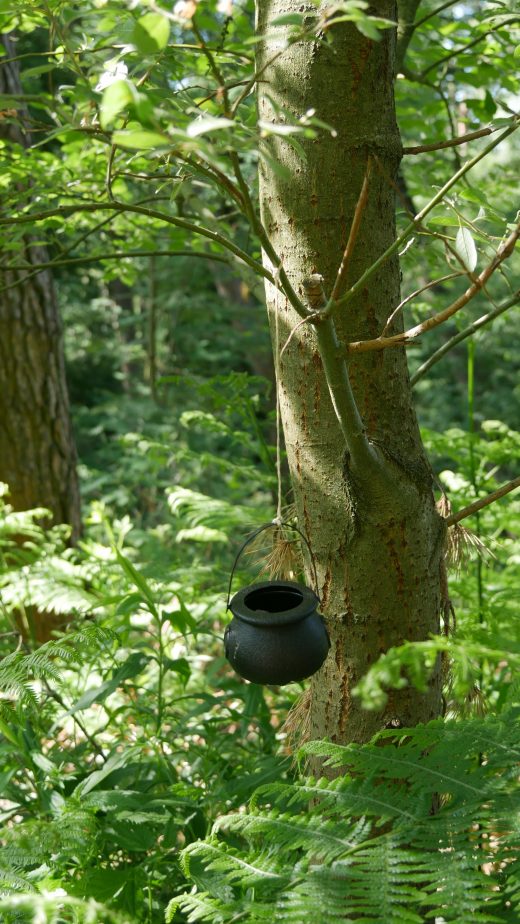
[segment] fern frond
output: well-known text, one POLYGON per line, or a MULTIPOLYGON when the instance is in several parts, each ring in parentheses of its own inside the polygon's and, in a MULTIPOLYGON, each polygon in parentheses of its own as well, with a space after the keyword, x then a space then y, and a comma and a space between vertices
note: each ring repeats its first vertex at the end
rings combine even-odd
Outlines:
POLYGON ((205 526, 225 531, 235 527, 243 531, 266 522, 268 515, 266 509, 250 506, 238 505, 178 486, 168 490, 167 497, 168 504, 173 514, 177 516, 181 515, 190 527, 205 526))
POLYGON ((102 924, 135 924, 126 915, 113 910, 93 899, 83 900, 66 894, 61 888, 51 892, 20 894, 0 897, 0 911, 17 916, 8 918, 1 916, 0 920, 4 921, 45 922, 50 924, 102 924))
POLYGON ((224 903, 205 893, 184 893, 171 900, 166 909, 165 918, 166 924, 173 921, 178 910, 186 914, 188 922, 209 921, 213 924, 223 924, 223 922, 231 920, 232 912, 236 913, 236 907, 231 903, 224 903))
POLYGON ((2 866, 0 866, 0 894, 5 894, 11 892, 27 892, 35 889, 28 878, 22 876, 16 867, 11 868, 7 865, 10 859, 5 855, 2 859, 2 866))
MULTIPOLYGON (((361 921, 365 924, 402 924, 423 924, 424 917, 412 908, 421 906, 427 896, 421 888, 428 871, 426 862, 410 850, 406 850, 390 836, 378 839, 377 843, 355 855, 350 862, 341 861, 328 865, 313 866, 296 886, 285 894, 279 902, 280 918, 295 923, 299 921, 325 922, 332 921, 361 921)), ((431 871, 428 878, 435 878, 431 871)))
POLYGON ((272 809, 259 814, 239 814, 225 816, 217 820, 214 826, 214 833, 221 831, 240 834, 253 844, 270 842, 274 844, 276 852, 287 848, 297 851, 301 849, 308 851, 316 861, 327 863, 347 854, 370 836, 371 824, 365 819, 342 822, 334 820, 330 820, 311 814, 294 815, 272 809))
POLYGON ((264 850, 257 854, 254 861, 250 861, 229 851, 224 843, 214 840, 194 842, 183 851, 183 862, 185 871, 189 868, 193 876, 192 862, 194 858, 202 860, 205 871, 226 872, 226 882, 232 885, 238 884, 245 888, 253 887, 260 882, 264 884, 270 881, 282 883, 287 879, 279 870, 276 858, 264 850), (185 864, 189 856, 189 867, 185 864))
MULTIPOLYGON (((344 774, 331 780, 300 777, 295 782, 266 784, 256 792, 249 811, 218 819, 210 838, 186 849, 190 861, 185 870, 204 895, 204 915, 214 906, 217 920, 230 924, 240 907, 251 924, 264 920, 296 924, 326 924, 353 921, 369 924, 420 924, 436 916, 448 924, 488 924, 505 919, 501 913, 520 906, 518 882, 518 765, 520 754, 520 731, 515 707, 500 715, 445 722, 438 720, 416 728, 382 732, 370 745, 339 746, 328 742, 311 742, 302 750, 326 759, 344 774), (227 910, 229 888, 234 895, 233 912, 227 910)), ((198 895, 185 899, 194 915, 198 895)))
POLYGON ((63 680, 63 664, 81 663, 85 657, 86 653, 104 648, 116 638, 115 633, 103 627, 90 624, 75 632, 71 632, 57 640, 51 640, 28 654, 17 651, 6 655, 0 663, 0 693, 3 697, 16 701, 19 705, 30 708, 36 708, 39 700, 39 693, 34 687, 34 680, 48 679, 58 684, 63 680))
POLYGON ((56 555, 44 557, 32 564, 26 564, 14 571, 7 571, 0 579, 0 586, 2 590, 2 602, 9 612, 25 606, 35 606, 38 610, 60 614, 74 612, 82 614, 89 612, 96 603, 96 598, 85 589, 85 576, 82 567, 62 557, 56 555))

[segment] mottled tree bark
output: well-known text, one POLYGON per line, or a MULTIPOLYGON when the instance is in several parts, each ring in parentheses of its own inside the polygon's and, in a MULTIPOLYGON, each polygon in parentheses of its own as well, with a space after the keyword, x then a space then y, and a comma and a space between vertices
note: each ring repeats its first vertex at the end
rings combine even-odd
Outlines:
MULTIPOLYGON (((323 366, 324 351, 329 349, 319 325, 305 324, 296 331, 280 362, 281 406, 287 452, 300 524, 309 538, 317 562, 322 604, 332 641, 330 656, 312 682, 311 735, 341 742, 366 740, 381 727, 414 724, 434 718, 440 711, 440 675, 437 669, 424 695, 409 687, 390 693, 386 708, 372 713, 362 709, 351 690, 382 652, 406 639, 419 640, 438 630, 441 601, 440 575, 444 527, 435 507, 430 469, 423 450, 413 406, 405 352, 400 349, 362 355, 348 363, 348 374, 375 464, 366 466, 361 456, 349 451, 332 404, 323 366)), ((272 19, 291 12, 316 15, 316 5, 295 0, 257 0, 257 31, 268 38, 258 45, 257 68, 265 68, 259 87, 259 117, 267 122, 284 122, 284 112, 298 119, 311 108, 335 133, 321 131, 315 139, 302 139, 305 159, 281 136, 270 136, 266 142, 271 157, 260 162, 261 219, 298 295, 305 300, 304 279, 314 272, 323 275, 326 294, 330 296, 370 156, 378 158, 381 169, 372 169, 367 203, 346 284, 352 284, 395 239, 394 190, 388 179, 396 177, 402 150, 394 110, 395 30, 385 30, 379 43, 368 39, 348 23, 335 26, 328 41, 296 42, 275 59, 283 29, 269 27, 272 19), (283 173, 273 167, 273 160, 285 168, 283 173)), ((399 298, 399 260, 391 259, 374 275, 363 290, 334 320, 342 343, 378 336, 399 298)), ((279 289, 267 284, 267 301, 274 340, 278 314, 278 351, 300 319, 279 289)), ((396 20, 393 0, 381 0, 376 14, 396 20)))
MULTIPOLYGON (((80 509, 75 447, 72 432, 66 383, 61 328, 52 276, 48 269, 31 274, 30 266, 49 261, 46 249, 27 236, 21 239, 16 262, 27 261, 29 269, 21 271, 5 270, 13 252, 0 258, 0 479, 10 486, 10 501, 17 510, 47 506, 52 512, 54 522, 70 524, 72 542, 78 537, 80 530, 80 509)), ((9 116, 0 123, 0 139, 26 149, 31 142, 27 128, 27 114, 19 110, 16 121, 9 116)), ((22 94, 17 62, 7 63, 0 58, 0 94, 22 94)), ((15 46, 8 35, 0 37, 7 59, 16 55, 15 46)), ((30 196, 30 188, 25 183, 19 195, 30 196)))

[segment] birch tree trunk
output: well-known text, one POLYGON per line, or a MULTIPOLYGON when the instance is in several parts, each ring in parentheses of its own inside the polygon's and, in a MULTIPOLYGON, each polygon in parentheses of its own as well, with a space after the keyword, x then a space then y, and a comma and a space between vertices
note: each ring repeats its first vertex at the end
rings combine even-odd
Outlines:
MULTIPOLYGON (((8 253, 0 263, 0 448, 0 480, 9 483, 10 501, 17 510, 44 506, 52 511, 54 523, 70 523, 73 542, 80 533, 80 509, 75 446, 73 438, 65 374, 61 328, 52 276, 49 270, 32 273, 30 266, 49 261, 45 248, 27 236, 21 241, 16 262, 27 261, 27 270, 7 270, 4 265, 12 260, 13 252, 8 253)), ((19 111, 17 122, 12 121, 12 113, 0 124, 0 138, 8 143, 28 147, 30 143, 28 131, 21 127, 19 111)), ((17 62, 6 63, 5 58, 0 69, 0 95, 22 93, 17 62)), ((9 36, 1 35, 0 40, 8 59, 16 55, 16 49, 9 36)), ((22 111, 21 118, 27 123, 27 114, 22 111)), ((22 195, 31 195, 26 187, 22 195)))
MULTIPOLYGON (((430 468, 424 453, 414 410, 404 349, 361 354, 338 371, 338 351, 324 325, 304 324, 295 332, 279 363, 282 420, 299 521, 309 539, 317 562, 321 600, 333 645, 324 666, 311 682, 311 735, 339 742, 366 741, 381 727, 400 727, 427 721, 439 714, 441 704, 440 673, 438 665, 424 695, 409 686, 391 693, 384 709, 364 711, 352 694, 353 687, 382 652, 406 639, 421 640, 439 629, 444 526, 435 506, 430 468), (324 371, 324 361, 336 383, 336 397, 348 399, 349 380, 362 421, 361 434, 352 424, 346 438, 335 413, 324 371)), ((257 70, 263 70, 259 86, 259 118, 267 122, 283 123, 286 113, 295 119, 312 109, 334 132, 321 131, 315 139, 303 139, 305 159, 279 134, 266 138, 269 157, 260 162, 261 219, 298 296, 305 300, 304 278, 321 273, 327 297, 332 291, 370 156, 379 165, 372 170, 367 202, 346 283, 349 287, 395 239, 394 186, 402 150, 394 109, 395 29, 384 30, 379 43, 366 38, 350 22, 335 26, 325 41, 296 42, 277 58, 283 27, 270 27, 271 20, 291 12, 316 16, 316 5, 298 0, 257 0, 257 29, 264 38, 257 47, 257 70)), ((399 260, 390 259, 335 319, 338 338, 342 343, 379 336, 399 297, 399 260)), ((276 353, 301 319, 275 286, 266 284, 267 303, 276 353)), ((395 2, 381 0, 376 14, 395 20, 395 2)))

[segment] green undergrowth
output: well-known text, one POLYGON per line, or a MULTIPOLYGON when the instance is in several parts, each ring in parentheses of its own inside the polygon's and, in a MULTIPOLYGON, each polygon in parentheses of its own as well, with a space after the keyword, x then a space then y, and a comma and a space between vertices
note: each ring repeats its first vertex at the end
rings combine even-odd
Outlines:
MULTIPOLYGON (((238 546, 252 528, 272 517, 273 451, 268 444, 269 413, 262 410, 263 383, 236 374, 208 384, 166 422, 147 401, 130 432, 123 402, 117 415, 98 411, 99 443, 83 456, 85 531, 76 549, 68 548, 65 527, 45 528, 45 511, 13 512, 6 488, 0 500, 1 598, 2 602, 0 731, 1 917, 8 924, 88 922, 147 924, 163 921, 291 921, 301 924, 338 920, 386 921, 516 921, 519 912, 517 768, 520 749, 517 672, 520 660, 514 566, 518 561, 518 501, 514 494, 481 512, 478 524, 468 521, 489 551, 479 560, 473 542, 466 541, 468 555, 449 580, 455 618, 440 636, 389 651, 375 664, 357 689, 367 708, 379 708, 392 687, 410 683, 422 689, 439 654, 445 666, 445 717, 415 730, 383 733, 370 745, 339 748, 325 741, 305 745, 296 764, 289 753, 282 723, 302 688, 269 689, 241 682, 226 665, 222 649, 227 581, 238 546), (39 613, 63 617, 68 627, 40 646, 31 636, 39 613), (317 781, 309 775, 308 761, 332 760, 336 779, 317 781), (235 400, 215 399, 225 387, 235 400), (252 408, 260 433, 248 424, 252 408)), ((466 431, 425 432, 436 475, 457 510, 476 495, 466 431)), ((497 421, 487 421, 472 439, 479 464, 476 496, 484 496, 510 476, 519 435, 497 421)), ((240 565, 236 584, 259 576, 263 548, 240 565)))

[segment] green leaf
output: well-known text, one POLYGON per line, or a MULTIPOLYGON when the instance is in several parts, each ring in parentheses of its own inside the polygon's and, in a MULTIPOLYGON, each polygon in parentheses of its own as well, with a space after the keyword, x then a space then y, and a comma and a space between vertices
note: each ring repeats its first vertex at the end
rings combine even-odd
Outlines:
MULTIPOLYGON (((118 598, 117 602, 116 613, 118 615, 126 615, 135 613, 142 604, 142 593, 135 592, 126 595, 122 598, 118 598)), ((104 603, 109 602, 104 599, 104 603)))
POLYGON ((180 598, 178 598, 179 607, 174 609, 163 612, 163 619, 168 621, 179 631, 183 633, 185 632, 187 628, 194 630, 197 628, 197 623, 184 603, 180 598))
POLYGON ((114 132, 112 136, 113 143, 122 147, 134 150, 146 150, 156 148, 169 146, 171 143, 167 137, 156 132, 138 129, 133 129, 129 130, 123 130, 114 132))
POLYGON ((302 134, 305 131, 304 126, 270 122, 262 120, 259 120, 257 124, 262 133, 263 136, 270 134, 285 136, 298 133, 302 134))
POLYGON ((135 89, 127 80, 117 80, 110 84, 104 91, 101 103, 100 122, 102 128, 106 129, 120 112, 135 101, 136 93, 135 89))
POLYGON ((111 679, 105 682, 98 687, 86 691, 72 707, 67 714, 72 715, 79 711, 89 708, 94 703, 102 703, 126 680, 138 675, 146 666, 149 660, 142 652, 133 652, 113 675, 111 679))
POLYGON ((123 570, 131 582, 138 588, 147 604, 150 612, 158 619, 158 612, 155 603, 153 593, 147 581, 127 558, 117 549, 115 549, 117 559, 123 570))
POLYGON ((205 116, 196 119, 189 124, 186 131, 188 137, 192 138, 218 130, 227 128, 234 127, 235 123, 231 119, 220 117, 205 116))
POLYGON ((165 664, 166 668, 171 671, 180 675, 184 684, 190 679, 191 673, 191 669, 189 663, 186 658, 171 659, 165 658, 165 664))
POLYGON ((471 272, 473 272, 477 264, 478 257, 476 247, 471 233, 467 227, 460 227, 455 240, 455 248, 466 268, 471 272))
POLYGON ((127 750, 120 752, 115 752, 110 755, 105 762, 102 768, 93 772, 78 784, 74 791, 74 795, 81 798, 97 786, 115 771, 125 766, 131 758, 131 752, 127 750))
POLYGON ((167 46, 170 32, 170 26, 167 18, 160 13, 148 13, 141 17, 134 27, 132 34, 132 40, 138 50, 144 54, 155 54, 163 50, 167 46))

